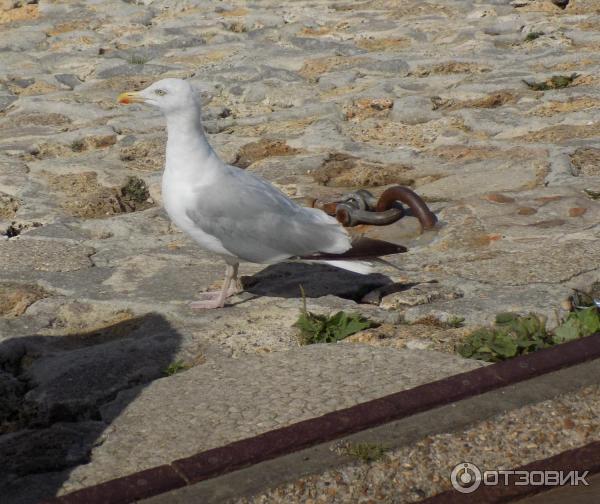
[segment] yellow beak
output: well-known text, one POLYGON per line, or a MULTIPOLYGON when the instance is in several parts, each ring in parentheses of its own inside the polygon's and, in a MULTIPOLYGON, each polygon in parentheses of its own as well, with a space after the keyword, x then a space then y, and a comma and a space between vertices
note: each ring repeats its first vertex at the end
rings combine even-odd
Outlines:
POLYGON ((117 99, 118 103, 124 104, 137 103, 143 103, 144 101, 143 97, 140 96, 138 92, 124 92, 119 95, 117 99))

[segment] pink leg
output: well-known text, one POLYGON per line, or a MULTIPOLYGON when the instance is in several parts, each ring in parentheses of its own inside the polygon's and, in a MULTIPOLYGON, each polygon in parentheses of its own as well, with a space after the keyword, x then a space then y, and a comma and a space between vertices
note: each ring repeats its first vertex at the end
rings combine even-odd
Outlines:
POLYGON ((237 275, 239 263, 234 265, 227 264, 225 276, 222 289, 218 292, 211 292, 203 293, 205 298, 204 300, 191 302, 189 306, 193 309, 208 309, 223 308, 227 297, 238 292, 237 285, 237 275), (234 285, 232 286, 232 281, 234 281, 234 285))
MULTIPOLYGON (((220 297, 222 290, 218 290, 216 291, 208 291, 202 292, 197 295, 200 300, 204 301, 205 300, 212 300, 217 299, 220 297)), ((226 296, 226 298, 236 294, 241 291, 237 286, 231 285, 228 290, 226 296)))

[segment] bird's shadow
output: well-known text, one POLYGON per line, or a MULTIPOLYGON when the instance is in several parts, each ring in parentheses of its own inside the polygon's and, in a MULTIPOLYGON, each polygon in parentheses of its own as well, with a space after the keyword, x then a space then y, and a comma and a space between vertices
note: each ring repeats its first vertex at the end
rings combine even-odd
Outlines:
POLYGON ((8 339, 0 343, 0 489, 1 501, 16 504, 30 504, 54 496, 68 478, 73 469, 89 462, 92 449, 98 443, 103 433, 128 404, 152 381, 163 376, 174 359, 182 340, 181 335, 160 315, 148 314, 87 332, 49 336, 31 335, 8 339))
POLYGON ((360 301, 367 293, 385 286, 393 286, 393 281, 385 275, 378 273, 364 275, 326 265, 306 264, 289 262, 271 265, 251 277, 242 277, 243 286, 246 292, 259 296, 263 296, 287 298, 297 298, 301 297, 300 285, 307 297, 314 298, 331 295, 356 301, 360 301))

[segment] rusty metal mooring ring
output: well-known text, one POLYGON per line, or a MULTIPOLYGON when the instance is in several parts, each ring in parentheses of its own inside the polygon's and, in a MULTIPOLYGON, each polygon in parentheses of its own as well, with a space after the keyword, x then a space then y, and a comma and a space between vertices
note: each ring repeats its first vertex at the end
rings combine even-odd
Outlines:
POLYGON ((430 229, 434 227, 437 221, 435 214, 430 210, 425 202, 411 189, 401 186, 393 186, 384 191, 378 200, 369 191, 362 189, 350 194, 346 195, 342 201, 332 202, 313 201, 312 206, 320 209, 333 216, 346 227, 351 227, 359 224, 388 225, 400 219, 405 214, 399 202, 409 207, 412 213, 420 222, 424 229, 430 229))
POLYGON ((406 187, 400 186, 393 186, 384 191, 381 195, 375 209, 376 212, 382 212, 391 208, 396 201, 406 204, 410 209, 412 213, 419 221, 424 229, 430 229, 434 227, 437 221, 437 217, 428 207, 424 200, 412 190, 406 187))
POLYGON ((359 224, 386 225, 393 223, 400 219, 404 213, 402 209, 397 208, 393 208, 380 212, 376 212, 365 210, 356 209, 345 203, 339 203, 337 207, 335 215, 338 221, 346 227, 352 227, 359 224))

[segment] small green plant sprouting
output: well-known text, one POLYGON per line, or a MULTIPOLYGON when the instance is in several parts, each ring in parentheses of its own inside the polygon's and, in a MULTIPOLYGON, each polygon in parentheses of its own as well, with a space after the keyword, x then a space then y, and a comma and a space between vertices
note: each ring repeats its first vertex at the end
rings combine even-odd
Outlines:
POLYGON ((524 317, 513 313, 502 313, 497 315, 494 327, 478 329, 466 338, 465 342, 457 348, 458 353, 464 357, 493 362, 503 360, 553 345, 552 341, 545 327, 545 320, 532 313, 524 317))
POLYGON ((350 443, 346 445, 344 452, 349 455, 366 463, 377 461, 383 458, 387 450, 383 445, 374 443, 368 443, 350 443))
POLYGON ((525 38, 525 41, 530 42, 535 40, 544 35, 544 32, 534 31, 533 32, 529 32, 525 38))
POLYGON ((72 151, 75 152, 81 152, 86 149, 85 148, 85 143, 82 139, 77 139, 72 142, 70 146, 72 151))
POLYGON ((591 335, 600 331, 600 317, 597 307, 593 306, 583 309, 581 309, 570 312, 566 319, 559 327, 555 329, 553 337, 553 342, 557 344, 591 335))
POLYGON ((137 203, 143 203, 149 198, 150 194, 147 186, 145 182, 141 178, 133 176, 129 176, 126 183, 121 189, 121 192, 123 196, 137 203))
POLYGON ((444 324, 445 326, 449 328, 457 328, 462 327, 465 320, 465 318, 464 317, 456 316, 451 316, 444 324))
POLYGON ((134 54, 129 57, 128 61, 130 64, 137 65, 143 65, 147 63, 149 59, 141 55, 136 55, 134 54))
POLYGON ((565 88, 572 84, 580 75, 576 73, 573 73, 569 76, 559 75, 551 77, 550 81, 554 89, 565 88))
POLYGON ((164 370, 163 374, 166 376, 171 376, 180 372, 187 370, 190 366, 186 364, 181 360, 179 360, 172 363, 164 370))
POLYGON ((523 80, 524 83, 531 89, 538 91, 544 91, 554 89, 558 89, 565 88, 571 85, 580 75, 576 73, 572 73, 570 76, 560 75, 555 75, 545 81, 535 82, 537 81, 529 81, 523 80))
POLYGON ((378 324, 359 314, 349 314, 343 311, 338 312, 332 316, 318 315, 308 311, 306 307, 306 298, 304 290, 300 285, 303 303, 300 315, 294 326, 300 329, 300 342, 304 345, 318 343, 334 343, 343 339, 362 330, 377 326, 378 324))
POLYGON ((583 309, 577 309, 570 313, 554 331, 547 331, 544 318, 532 313, 526 316, 510 313, 497 314, 494 326, 477 330, 468 336, 463 343, 456 348, 460 356, 491 362, 496 362, 590 335, 600 331, 600 313, 596 306, 583 309))

